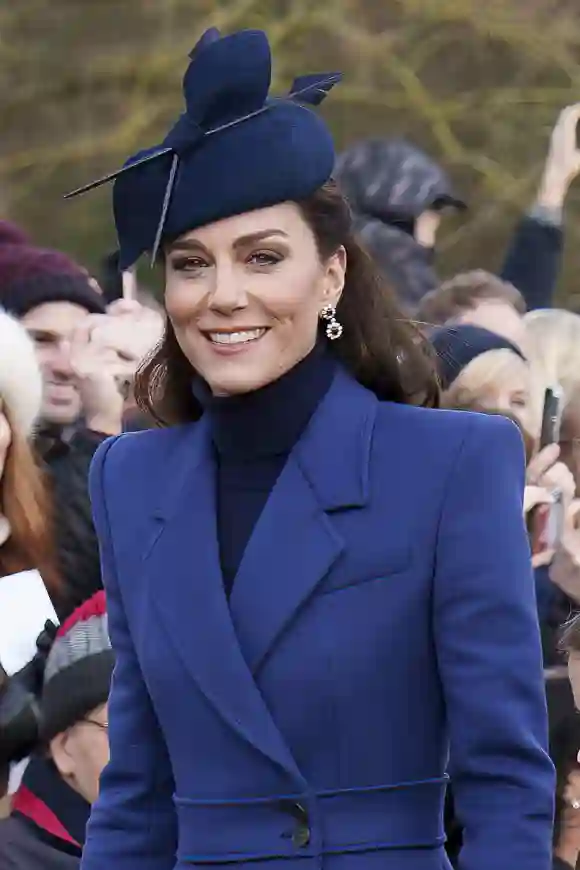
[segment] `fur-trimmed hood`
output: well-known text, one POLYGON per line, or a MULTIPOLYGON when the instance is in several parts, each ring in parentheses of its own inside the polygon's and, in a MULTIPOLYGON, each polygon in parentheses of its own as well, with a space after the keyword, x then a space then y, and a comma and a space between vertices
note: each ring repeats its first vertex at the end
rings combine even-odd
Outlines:
POLYGON ((19 321, 0 308, 0 397, 6 405, 13 425, 22 435, 29 436, 40 413, 42 400, 42 376, 37 360, 34 344, 19 321))

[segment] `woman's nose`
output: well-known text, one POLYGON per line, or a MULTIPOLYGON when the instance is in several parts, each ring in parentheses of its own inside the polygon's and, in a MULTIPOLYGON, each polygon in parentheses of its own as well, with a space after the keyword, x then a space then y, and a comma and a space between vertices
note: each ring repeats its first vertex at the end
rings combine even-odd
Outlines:
POLYGON ((214 273, 214 281, 209 300, 209 307, 214 310, 226 313, 245 307, 247 303, 247 296, 242 277, 230 263, 216 266, 214 273))

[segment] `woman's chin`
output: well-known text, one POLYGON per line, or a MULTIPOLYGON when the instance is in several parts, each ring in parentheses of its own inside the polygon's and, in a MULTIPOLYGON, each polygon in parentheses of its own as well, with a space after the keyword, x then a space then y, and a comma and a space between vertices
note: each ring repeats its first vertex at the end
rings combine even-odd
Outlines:
POLYGON ((240 371, 236 373, 231 373, 226 377, 207 378, 206 380, 210 388, 211 392, 214 396, 233 396, 253 392, 259 389, 275 379, 275 375, 264 373, 260 374, 240 371))

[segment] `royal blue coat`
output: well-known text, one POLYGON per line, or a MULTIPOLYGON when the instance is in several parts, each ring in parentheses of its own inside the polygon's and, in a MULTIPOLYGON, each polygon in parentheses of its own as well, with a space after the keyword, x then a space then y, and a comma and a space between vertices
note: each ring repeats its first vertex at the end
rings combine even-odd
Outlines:
POLYGON ((546 715, 534 587, 522 514, 523 450, 517 427, 505 419, 382 403, 340 370, 287 463, 248 543, 228 605, 220 572, 216 534, 215 469, 208 422, 124 435, 101 446, 92 468, 92 497, 109 605, 110 631, 117 658, 110 704, 111 758, 89 826, 82 870, 168 870, 227 863, 283 870, 439 870, 446 866, 442 822, 446 771, 452 776, 457 813, 465 826, 464 869, 476 870, 549 870, 554 776, 547 752, 546 715))

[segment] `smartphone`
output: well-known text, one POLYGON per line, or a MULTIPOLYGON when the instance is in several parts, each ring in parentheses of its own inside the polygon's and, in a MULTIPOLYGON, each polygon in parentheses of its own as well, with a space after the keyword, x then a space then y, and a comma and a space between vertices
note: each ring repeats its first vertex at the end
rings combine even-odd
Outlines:
MULTIPOLYGON (((532 554, 536 555, 555 548, 561 537, 565 521, 563 498, 560 490, 552 491, 553 503, 548 505, 540 505, 531 512, 529 524, 529 531, 532 554)), ((558 385, 545 389, 540 438, 540 450, 551 444, 559 442, 563 403, 563 392, 558 385)))
POLYGON ((540 450, 551 444, 559 442, 562 412, 562 400, 563 396, 561 388, 558 386, 547 388, 544 395, 540 440, 540 450))

